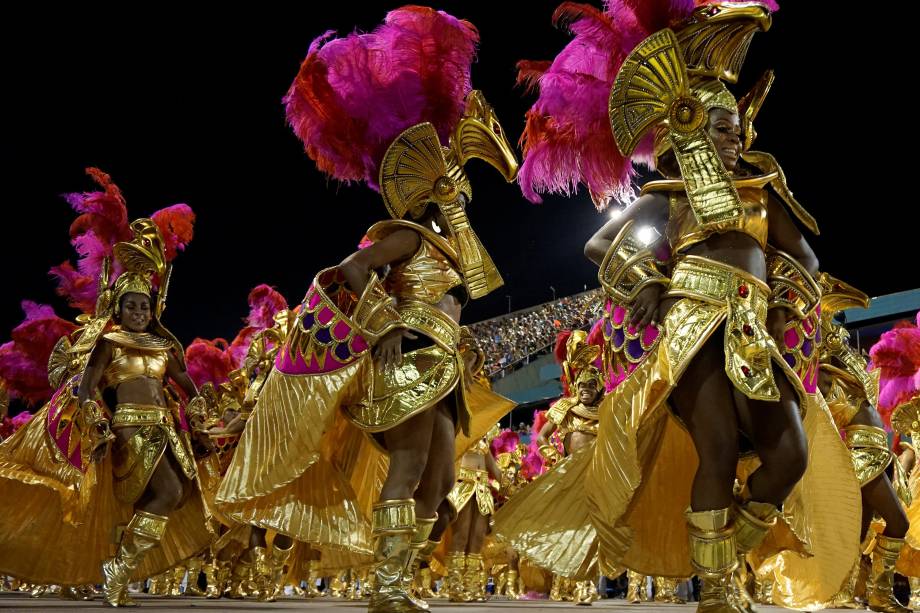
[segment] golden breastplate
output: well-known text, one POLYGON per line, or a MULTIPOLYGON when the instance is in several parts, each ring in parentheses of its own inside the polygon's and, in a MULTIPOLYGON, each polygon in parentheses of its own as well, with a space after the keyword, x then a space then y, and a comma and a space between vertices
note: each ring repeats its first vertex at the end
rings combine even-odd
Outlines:
POLYGON ((107 334, 103 337, 112 344, 112 358, 103 375, 103 383, 105 388, 114 388, 129 380, 142 377, 161 380, 165 377, 168 360, 170 343, 151 334, 134 334, 118 331, 107 334))
POLYGON ((714 234, 737 232, 745 234, 753 238, 765 250, 768 237, 768 193, 764 187, 775 178, 775 172, 767 175, 735 180, 734 185, 739 197, 742 209, 742 215, 724 221, 704 223, 699 222, 691 206, 682 181, 678 180, 655 181, 648 184, 643 188, 643 193, 658 192, 666 192, 670 202, 670 212, 667 232, 670 245, 675 253, 679 253, 696 244, 704 241, 714 234))
POLYGON ((420 246, 416 253, 408 260, 393 266, 386 278, 386 288, 389 294, 399 300, 415 300, 431 304, 437 304, 452 289, 463 285, 463 279, 448 256, 423 237, 420 246))

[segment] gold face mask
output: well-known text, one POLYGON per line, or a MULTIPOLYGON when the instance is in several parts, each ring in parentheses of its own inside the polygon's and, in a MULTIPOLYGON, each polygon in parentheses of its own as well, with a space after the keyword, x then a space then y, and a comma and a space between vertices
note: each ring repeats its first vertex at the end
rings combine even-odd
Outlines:
POLYGON ((509 182, 515 179, 518 168, 517 160, 493 111, 479 91, 473 91, 468 95, 465 115, 458 124, 447 147, 442 147, 434 126, 428 122, 409 127, 390 145, 381 163, 379 179, 383 200, 389 214, 395 219, 421 216, 429 203, 436 203, 445 218, 450 239, 456 249, 467 290, 472 298, 482 297, 503 284, 500 274, 472 228, 463 207, 472 199, 472 189, 463 168, 464 162, 475 157, 485 161, 500 171, 509 182))

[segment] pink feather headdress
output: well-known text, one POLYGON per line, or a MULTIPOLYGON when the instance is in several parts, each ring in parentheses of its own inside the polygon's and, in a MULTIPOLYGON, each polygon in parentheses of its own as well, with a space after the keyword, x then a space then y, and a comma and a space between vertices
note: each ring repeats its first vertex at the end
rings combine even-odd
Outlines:
MULTIPOLYGON (((50 273, 58 282, 57 293, 68 300, 69 304, 85 313, 93 313, 98 295, 98 280, 101 273, 103 260, 107 257, 111 258, 115 244, 133 238, 125 200, 120 190, 105 172, 93 167, 85 169, 87 173, 104 191, 65 194, 64 198, 79 215, 70 228, 71 243, 77 252, 78 258, 76 268, 69 261, 51 268, 50 273)), ((167 261, 171 261, 192 241, 195 214, 187 204, 177 204, 152 213, 151 218, 158 227, 165 241, 167 261)), ((121 271, 115 261, 110 277, 113 281, 121 271)))
POLYGON ((897 406, 912 399, 920 393, 920 312, 916 317, 916 324, 905 322, 896 325, 893 329, 883 333, 879 340, 870 350, 871 369, 880 369, 880 388, 878 410, 885 423, 890 426, 890 415, 897 406))
POLYGON ((25 313, 25 320, 12 330, 12 340, 0 346, 0 379, 4 380, 12 398, 19 398, 31 406, 49 399, 54 391, 50 386, 48 379, 48 362, 54 346, 62 336, 68 336, 76 330, 76 325, 57 316, 51 306, 37 304, 29 301, 22 301, 22 307, 25 313))
POLYGON ((404 129, 422 122, 431 122, 444 142, 462 116, 465 98, 471 90, 470 70, 478 41, 478 32, 471 23, 427 7, 405 6, 388 13, 384 23, 370 33, 334 38, 334 32, 327 32, 313 41, 298 74, 284 99, 288 123, 304 144, 306 152, 321 171, 342 182, 365 181, 373 189, 378 190, 378 166, 387 148, 404 129))
MULTIPOLYGON (((630 159, 624 158, 618 150, 609 125, 608 100, 614 80, 624 60, 637 44, 658 30, 680 24, 698 7, 713 2, 688 0, 608 0, 603 10, 588 4, 565 2, 558 7, 553 16, 554 25, 567 27, 574 39, 550 62, 521 61, 518 65, 518 83, 539 91, 538 98, 526 115, 526 126, 520 140, 524 150, 524 160, 517 179, 525 197, 533 203, 542 202, 539 193, 574 194, 580 185, 586 186, 597 208, 602 211, 612 200, 627 203, 635 197, 632 181, 636 173, 634 165, 653 166, 653 144, 651 135, 640 144, 630 159)), ((779 9, 773 0, 762 2, 770 11, 779 9)))

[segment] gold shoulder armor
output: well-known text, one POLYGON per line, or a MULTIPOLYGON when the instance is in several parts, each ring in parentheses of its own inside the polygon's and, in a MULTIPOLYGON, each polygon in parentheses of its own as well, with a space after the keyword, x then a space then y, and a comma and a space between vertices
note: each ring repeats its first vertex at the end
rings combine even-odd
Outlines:
POLYGON ((772 181, 771 185, 776 193, 800 222, 816 235, 820 234, 817 222, 813 216, 805 210, 803 206, 795 199, 787 184, 784 173, 774 157, 769 153, 757 151, 747 151, 741 156, 744 161, 749 163, 764 173, 777 173, 777 178, 772 181))

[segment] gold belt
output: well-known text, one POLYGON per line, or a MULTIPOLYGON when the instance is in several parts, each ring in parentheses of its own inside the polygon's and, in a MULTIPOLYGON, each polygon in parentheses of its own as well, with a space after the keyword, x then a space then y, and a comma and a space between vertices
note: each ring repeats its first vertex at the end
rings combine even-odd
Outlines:
POLYGON ((444 312, 430 304, 421 301, 409 300, 398 302, 396 307, 405 325, 426 335, 447 351, 456 352, 458 348, 460 339, 460 326, 444 312))
POLYGON ((765 309, 770 295, 770 287, 763 281, 741 269, 703 257, 688 255, 681 257, 674 267, 666 296, 671 297, 687 297, 721 305, 729 298, 738 299, 748 302, 754 310, 765 309))
POLYGON ((464 481, 474 483, 480 483, 488 485, 489 479, 488 471, 480 469, 473 469, 461 466, 457 477, 458 481, 464 481))
POLYGON ((111 427, 129 427, 149 425, 173 425, 173 416, 170 409, 153 405, 127 403, 117 404, 115 413, 111 421, 111 427))

